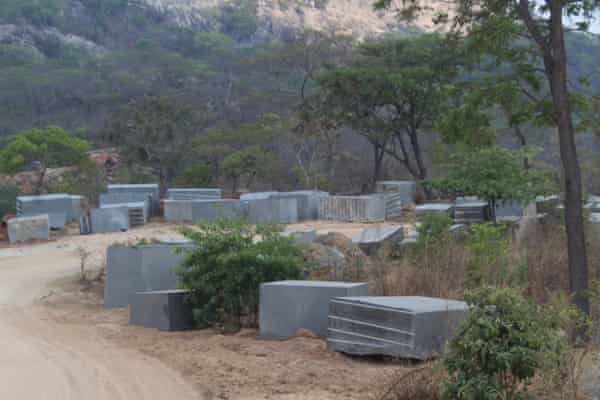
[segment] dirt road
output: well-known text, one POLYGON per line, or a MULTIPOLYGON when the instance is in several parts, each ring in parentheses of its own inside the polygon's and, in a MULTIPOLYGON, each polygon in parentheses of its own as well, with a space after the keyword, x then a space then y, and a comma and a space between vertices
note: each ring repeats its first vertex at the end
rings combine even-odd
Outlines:
POLYGON ((77 253, 77 246, 84 246, 93 253, 90 260, 100 262, 106 245, 117 240, 125 240, 136 235, 148 233, 155 237, 172 235, 172 231, 162 228, 149 228, 147 232, 136 231, 132 234, 102 235, 90 237, 78 237, 76 242, 67 237, 54 242, 22 247, 0 249, 0 374, 2 381, 0 388, 0 398, 65 400, 98 399, 196 399, 200 398, 179 374, 156 359, 134 350, 123 349, 102 338, 93 327, 60 325, 46 317, 44 308, 37 301, 51 292, 50 284, 58 279, 78 274, 80 267, 80 259, 77 253))

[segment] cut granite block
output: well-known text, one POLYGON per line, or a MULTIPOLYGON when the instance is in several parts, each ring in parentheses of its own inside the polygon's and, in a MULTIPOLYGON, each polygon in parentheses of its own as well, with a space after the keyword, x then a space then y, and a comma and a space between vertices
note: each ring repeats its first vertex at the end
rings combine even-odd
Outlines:
POLYGON ((369 222, 381 222, 385 220, 386 216, 386 210, 385 197, 382 195, 373 195, 369 196, 332 196, 320 198, 319 219, 346 222, 368 223, 369 222))
POLYGON ((26 242, 32 240, 49 240, 49 235, 50 227, 48 215, 35 215, 37 216, 25 217, 19 217, 10 219, 7 224, 8 235, 10 243, 26 242))
POLYGON ((319 216, 319 208, 320 198, 329 196, 330 193, 318 191, 294 191, 290 192, 284 192, 273 194, 270 198, 289 198, 297 200, 298 214, 298 221, 309 221, 318 220, 319 216))
POLYGON ((107 251, 106 276, 105 280, 104 301, 105 308, 124 307, 129 306, 129 299, 132 294, 139 292, 176 289, 177 280, 174 270, 187 254, 177 252, 178 248, 189 248, 194 245, 182 244, 171 245, 165 244, 151 244, 149 245, 134 246, 114 245, 109 247, 107 251))
POLYGON ((278 281, 280 282, 265 283, 260 286, 259 333, 261 337, 270 338, 288 338, 293 336, 301 329, 308 329, 316 334, 324 337, 327 333, 329 301, 334 297, 345 296, 366 296, 368 292, 368 285, 364 283, 330 282, 320 281, 278 281))
POLYGON ((167 190, 166 195, 166 199, 173 200, 203 200, 220 199, 222 196, 222 190, 214 188, 172 188, 167 190))
POLYGON ((150 211, 150 204, 148 200, 142 202, 132 203, 128 203, 110 204, 101 206, 102 209, 119 208, 125 207, 128 209, 129 221, 129 226, 131 227, 143 225, 147 223, 148 218, 150 211))
POLYGON ((375 191, 378 193, 396 193, 400 195, 401 201, 405 204, 414 204, 416 195, 416 181, 377 181, 375 191))
POLYGON ((90 224, 91 232, 95 233, 123 232, 129 230, 129 209, 125 206, 119 206, 115 207, 95 209, 90 211, 90 224))
MULTIPOLYGON (((145 194, 150 197, 149 204, 149 216, 155 216, 160 214, 160 193, 159 184, 152 183, 150 184, 112 184, 107 186, 107 191, 109 194, 122 193, 132 193, 145 194)), ((146 199, 133 199, 126 201, 122 201, 119 203, 133 203, 143 201, 146 199)))
POLYGON ((457 202, 454 207, 454 214, 455 222, 459 224, 470 223, 474 223, 488 221, 490 218, 489 203, 484 201, 467 201, 463 202, 457 202))
POLYGON ((366 254, 375 254, 380 249, 382 245, 386 244, 394 248, 399 246, 404 238, 404 229, 402 225, 385 225, 387 226, 382 226, 367 228, 357 235, 353 236, 352 241, 358 245, 366 254))
POLYGON ((56 229, 62 229, 68 223, 78 221, 82 211, 82 204, 83 197, 74 195, 64 194, 49 194, 47 195, 23 196, 17 197, 16 205, 17 207, 17 215, 24 217, 39 215, 49 215, 51 228, 56 229))
POLYGON ((244 206, 240 200, 226 199, 214 199, 212 200, 166 200, 163 202, 164 206, 164 212, 165 220, 172 222, 188 221, 192 222, 205 220, 210 221, 219 218, 243 217, 244 213, 244 206))
POLYGON ((318 234, 316 230, 312 229, 307 229, 309 230, 291 231, 286 230, 280 234, 283 236, 292 238, 296 243, 301 244, 309 244, 314 242, 317 238, 318 234))
POLYGON ((452 336, 466 316, 469 307, 465 302, 435 298, 421 297, 347 297, 331 299, 327 341, 329 350, 356 355, 382 355, 423 360, 437 357, 443 354, 445 344, 452 336))
POLYGON ((447 203, 428 203, 426 204, 421 204, 416 206, 415 210, 417 219, 420 219, 427 215, 432 214, 439 214, 444 213, 453 218, 454 212, 454 205, 447 203))
POLYGON ((297 200, 293 198, 269 198, 267 199, 262 199, 252 200, 244 202, 246 207, 248 218, 252 223, 263 224, 292 224, 298 222, 298 211, 297 200))
POLYGON ((179 331, 194 328, 193 312, 193 308, 186 298, 190 292, 187 290, 164 290, 162 291, 153 291, 139 292, 130 296, 130 324, 150 328, 155 328, 164 331, 179 331))
POLYGON ((242 194, 239 199, 243 201, 258 200, 262 200, 271 198, 274 194, 275 195, 280 193, 276 191, 271 191, 267 192, 255 192, 242 194))

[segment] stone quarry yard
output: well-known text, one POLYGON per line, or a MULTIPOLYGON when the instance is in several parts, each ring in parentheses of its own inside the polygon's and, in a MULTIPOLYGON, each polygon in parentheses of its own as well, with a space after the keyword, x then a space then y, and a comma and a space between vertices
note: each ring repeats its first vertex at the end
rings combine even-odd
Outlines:
MULTIPOLYGON (((128 309, 104 310, 102 282, 79 282, 80 247, 90 253, 86 262, 86 275, 93 279, 104 262, 106 248, 113 243, 135 242, 139 239, 171 239, 179 237, 175 225, 153 223, 127 232, 87 236, 71 235, 55 236, 51 242, 8 246, 0 249, 0 343, 9 350, 3 355, 9 362, 0 363, 0 373, 11 378, 8 385, 0 386, 0 398, 39 398, 40 390, 50 398, 73 399, 319 399, 365 399, 378 392, 386 380, 404 366, 384 360, 352 358, 327 351, 325 342, 307 333, 286 341, 270 341, 258 339, 254 330, 246 330, 234 335, 223 335, 212 330, 167 333, 128 325, 128 309)), ((321 233, 336 231, 351 235, 361 231, 362 225, 318 222, 310 225, 321 233)), ((299 229, 307 228, 307 224, 292 227, 299 229)))
MULTIPOLYGON (((306 332, 286 341, 271 341, 259 339, 255 330, 245 330, 235 335, 224 335, 213 330, 202 330, 170 333, 128 325, 128 309, 106 310, 103 306, 103 285, 101 281, 93 281, 104 262, 106 248, 112 243, 134 243, 139 239, 173 239, 179 237, 174 224, 152 223, 128 232, 85 236, 72 234, 55 236, 51 242, 10 246, 0 249, 0 342, 3 346, 0 374, 8 379, 0 387, 0 398, 121 399, 257 399, 314 400, 343 399, 376 399, 396 374, 424 365, 374 358, 350 357, 328 351, 324 341, 306 332), (86 263, 86 274, 92 281, 80 282, 80 248, 90 253, 86 263)), ((351 237, 367 225, 317 222, 292 226, 291 229, 317 229, 319 233, 340 232, 351 237)), ((600 369, 597 361, 591 359, 586 362, 582 385, 592 397, 600 392, 600 369)))

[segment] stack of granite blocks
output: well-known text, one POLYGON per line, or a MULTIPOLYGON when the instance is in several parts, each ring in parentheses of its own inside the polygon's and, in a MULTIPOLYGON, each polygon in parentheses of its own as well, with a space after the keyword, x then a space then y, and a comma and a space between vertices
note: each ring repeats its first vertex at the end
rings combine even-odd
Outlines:
POLYGON ((82 212, 82 204, 83 196, 71 195, 62 193, 60 194, 37 195, 31 196, 19 196, 16 201, 17 217, 27 217, 39 215, 47 215, 49 219, 50 229, 62 229, 68 223, 74 222, 78 221, 82 212))
POLYGON ((372 195, 368 196, 329 196, 320 198, 319 211, 319 219, 345 222, 364 223, 381 222, 385 220, 386 216, 386 210, 385 197, 382 195, 372 195))
MULTIPOLYGON (((121 194, 125 196, 129 195, 134 196, 133 194, 139 194, 146 195, 142 198, 136 197, 131 197, 131 200, 122 201, 122 203, 135 203, 149 199, 149 216, 157 216, 160 212, 160 190, 158 184, 153 183, 151 184, 112 184, 107 186, 107 190, 108 194, 121 194)), ((110 204, 116 204, 115 202, 110 204)))
POLYGON ((427 215, 436 214, 445 214, 452 218, 454 217, 454 205, 449 203, 427 203, 425 204, 421 204, 416 206, 415 210, 418 221, 427 215))
POLYGON ((164 212, 164 217, 166 221, 173 222, 184 222, 211 221, 220 218, 244 217, 245 213, 244 205, 240 200, 226 199, 220 199, 216 198, 211 200, 163 200, 164 212))
POLYGON ((250 222, 260 224, 292 224, 298 222, 298 202, 295 198, 277 197, 270 197, 266 198, 260 198, 242 201, 250 222))
POLYGON ((319 209, 320 199, 329 196, 329 193, 321 191, 313 191, 307 190, 305 191, 300 191, 282 192, 271 195, 270 198, 296 199, 298 211, 297 210, 298 221, 314 221, 319 219, 319 209))
POLYGON ((456 224, 464 224, 484 222, 490 220, 490 212, 489 203, 484 201, 465 201, 463 202, 456 202, 454 209, 454 216, 456 224))
POLYGON ((386 201, 386 218, 389 219, 401 216, 402 210, 403 207, 411 205, 415 203, 416 195, 416 182, 412 181, 377 181, 375 192, 384 194, 386 201))
POLYGON ((222 190, 214 188, 172 188, 167 190, 166 195, 166 199, 171 200, 207 200, 222 199, 222 190))
POLYGON ((422 360, 438 357, 443 354, 446 343, 455 333, 468 312, 468 305, 461 301, 424 297, 349 297, 332 298, 330 305, 327 340, 328 349, 352 355, 380 355, 422 360))
POLYGON ((106 308, 127 307, 133 294, 140 292, 167 290, 173 290, 177 288, 177 281, 175 269, 183 260, 186 256, 186 250, 194 246, 190 243, 185 241, 178 242, 147 244, 134 246, 120 245, 110 246, 107 251, 106 264, 106 273, 104 295, 104 304, 106 308))

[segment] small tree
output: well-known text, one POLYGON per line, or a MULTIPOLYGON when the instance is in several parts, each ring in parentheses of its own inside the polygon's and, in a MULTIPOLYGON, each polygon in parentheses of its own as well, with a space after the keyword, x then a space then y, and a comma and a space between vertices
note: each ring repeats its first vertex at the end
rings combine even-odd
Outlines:
POLYGON ((39 178, 35 188, 35 193, 40 193, 43 187, 46 174, 48 168, 70 166, 79 166, 88 159, 86 152, 89 148, 89 143, 58 126, 50 126, 44 129, 34 129, 20 133, 14 136, 0 152, 0 171, 7 173, 16 173, 22 171, 35 162, 39 173, 39 178))
POLYGON ((560 334, 559 322, 555 315, 543 311, 541 307, 526 299, 513 289, 482 288, 468 294, 466 298, 471 307, 468 315, 449 345, 449 350, 444 362, 450 376, 445 385, 444 397, 449 400, 469 400, 473 399, 490 400, 520 400, 526 398, 528 386, 533 378, 547 367, 557 367, 566 346, 566 338, 560 334))
POLYGON ((176 271, 181 286, 192 291, 190 300, 194 308, 194 315, 198 325, 207 326, 233 322, 237 327, 241 326, 242 317, 246 317, 251 325, 255 325, 258 312, 259 289, 260 283, 288 279, 299 279, 303 258, 302 250, 289 238, 281 237, 278 227, 263 225, 253 227, 244 221, 223 219, 215 222, 206 222, 198 225, 197 229, 188 227, 181 229, 182 233, 196 244, 176 271))
POLYGON ((489 202, 492 214, 495 220, 495 210, 498 200, 514 200, 526 203, 534 200, 536 195, 551 191, 552 181, 548 172, 544 170, 532 168, 528 170, 523 168, 522 160, 526 157, 531 157, 531 150, 515 151, 493 146, 479 149, 470 152, 455 154, 447 168, 448 172, 446 178, 429 181, 427 186, 449 194, 456 195, 477 196, 489 202))

